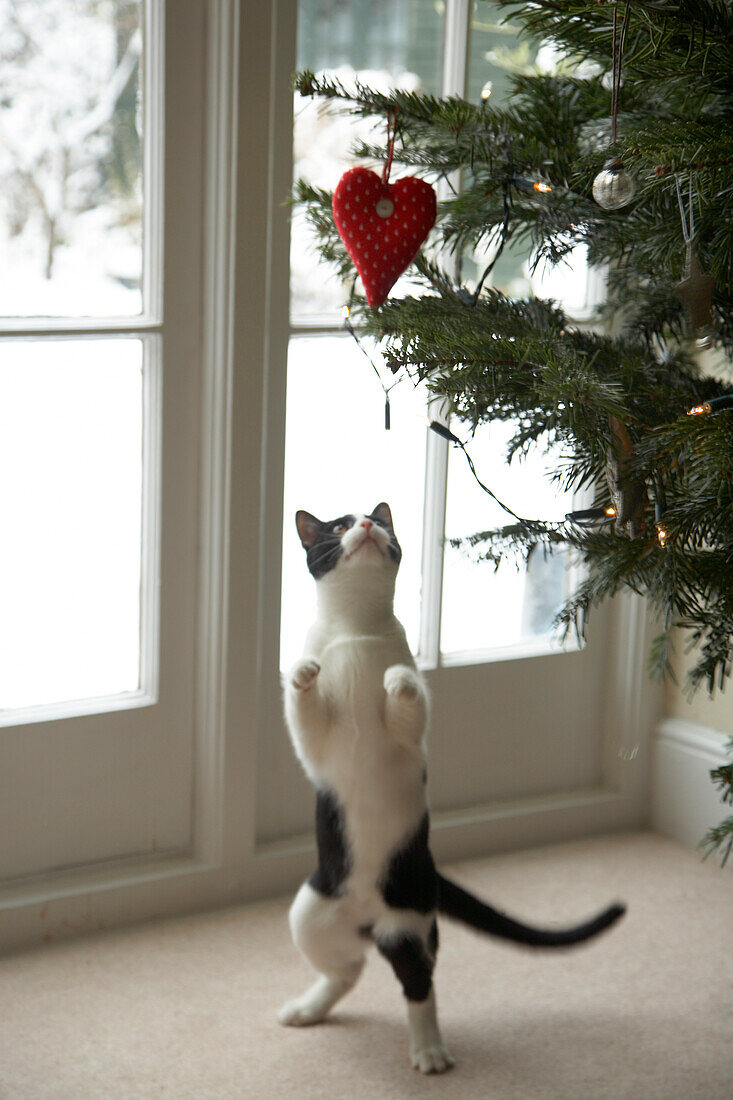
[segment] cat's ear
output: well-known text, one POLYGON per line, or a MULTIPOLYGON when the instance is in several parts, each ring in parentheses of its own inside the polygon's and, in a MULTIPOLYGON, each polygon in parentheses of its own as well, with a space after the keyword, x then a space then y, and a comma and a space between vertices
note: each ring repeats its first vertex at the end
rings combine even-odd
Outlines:
POLYGON ((393 523, 391 511, 388 504, 383 501, 376 506, 371 514, 375 518, 381 523, 390 527, 393 527, 393 523))
POLYGON ((312 546, 317 536, 321 524, 319 520, 311 514, 303 510, 298 510, 295 517, 296 525, 299 537, 303 546, 306 550, 312 546))

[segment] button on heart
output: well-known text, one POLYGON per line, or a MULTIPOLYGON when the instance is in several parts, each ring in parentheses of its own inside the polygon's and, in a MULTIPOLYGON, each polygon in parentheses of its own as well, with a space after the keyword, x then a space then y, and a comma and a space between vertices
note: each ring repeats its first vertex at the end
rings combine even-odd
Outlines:
POLYGON ((375 308, 384 302, 392 286, 413 260, 436 220, 436 199, 434 189, 422 179, 408 177, 386 184, 377 174, 363 167, 356 167, 343 174, 334 192, 332 204, 335 225, 363 283, 369 307, 375 308))

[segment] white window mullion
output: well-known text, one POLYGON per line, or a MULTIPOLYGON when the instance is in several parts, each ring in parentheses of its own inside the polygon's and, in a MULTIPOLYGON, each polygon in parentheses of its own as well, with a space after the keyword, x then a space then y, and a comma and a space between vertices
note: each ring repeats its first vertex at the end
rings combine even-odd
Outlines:
MULTIPOLYGON (((448 456, 448 441, 429 430, 427 442, 425 490, 425 513, 422 560, 422 598, 419 653, 420 663, 426 667, 437 667, 440 662, 440 644, 448 456)), ((465 94, 467 75, 470 21, 473 5, 472 0, 448 0, 446 8, 442 84, 442 94, 446 96, 465 94)), ((430 402, 428 409, 429 419, 443 419, 442 402, 430 402)), ((452 190, 445 181, 438 186, 438 199, 446 199, 452 190)), ((460 188, 460 174, 456 173, 452 183, 455 190, 460 188)), ((448 270, 456 261, 447 255, 443 260, 448 270)))
MULTIPOLYGON (((448 453, 448 442, 433 431, 428 431, 426 445, 425 501, 422 558, 422 580, 419 655, 419 663, 426 668, 436 668, 440 662, 440 636, 443 574, 443 551, 445 526, 448 453)), ((439 419, 439 402, 431 402, 428 407, 428 417, 439 419)))
POLYGON ((165 0, 149 0, 144 6, 144 39, 142 81, 143 127, 143 314, 155 322, 163 322, 164 203, 165 111, 165 0))
POLYGON ((444 50, 443 61, 443 96, 465 96, 468 65, 468 53, 471 16, 474 5, 473 0, 447 0, 446 9, 444 50))

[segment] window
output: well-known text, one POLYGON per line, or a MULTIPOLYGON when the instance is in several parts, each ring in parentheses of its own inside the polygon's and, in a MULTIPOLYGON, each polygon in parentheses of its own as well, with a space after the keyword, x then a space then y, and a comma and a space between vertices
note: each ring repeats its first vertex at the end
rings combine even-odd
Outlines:
POLYGON ((115 707, 150 702, 156 693, 157 542, 158 426, 160 417, 161 229, 161 36, 159 0, 81 0, 72 6, 59 0, 30 0, 3 6, 0 15, 0 95, 3 135, 0 151, 0 494, 8 528, 0 549, 0 710, 4 721, 17 722, 19 709, 107 697, 115 707))
MULTIPOLYGON (((126 919, 288 890, 311 869, 312 794, 283 729, 279 668, 283 463, 287 461, 282 648, 300 647, 307 610, 296 603, 313 595, 291 514, 299 505, 323 512, 391 500, 405 553, 397 606, 424 664, 433 699, 429 776, 433 827, 445 859, 511 843, 535 843, 643 819, 638 773, 618 761, 611 734, 640 725, 644 697, 631 672, 641 666, 643 616, 638 608, 619 620, 600 610, 590 643, 579 652, 518 662, 516 644, 503 662, 456 647, 496 644, 489 634, 476 637, 448 610, 455 576, 444 557, 444 532, 461 534, 489 516, 489 502, 471 481, 462 456, 427 431, 423 394, 404 383, 392 392, 392 432, 384 432, 384 396, 370 365, 341 326, 342 287, 324 305, 322 267, 311 252, 288 318, 287 195, 290 180, 291 74, 296 62, 296 0, 190 0, 168 5, 163 79, 161 0, 25 0, 0 7, 0 82, 23 40, 9 32, 9 15, 34 10, 42 30, 53 19, 124 21, 114 39, 53 30, 58 56, 97 66, 104 57, 123 59, 139 25, 141 52, 125 92, 136 135, 138 215, 124 220, 103 174, 78 176, 82 205, 52 245, 51 280, 40 206, 22 228, 9 207, 8 163, 1 145, 0 233, 19 273, 23 247, 34 245, 35 286, 30 299, 9 269, 0 303, 0 455, 4 518, 0 591, 2 705, 0 831, 0 938, 7 946, 126 919), (114 242, 112 277, 96 274, 94 307, 84 276, 114 242), (165 263, 158 238, 165 214, 165 263)), ((352 52, 350 17, 359 16, 357 64, 438 90, 468 3, 373 4, 324 4, 310 41, 347 42, 334 64, 352 52)), ((503 445, 500 434, 471 444, 479 472, 503 494, 490 447, 503 445)), ((491 571, 477 566, 491 615, 491 571)), ((511 609, 518 623, 531 611, 518 594, 511 609)), ((521 484, 512 480, 512 503, 524 504, 521 484)))
MULTIPOLYGON (((403 380, 390 393, 392 429, 384 431, 383 391, 366 356, 344 332, 339 313, 350 292, 318 260, 302 214, 295 213, 291 239, 291 341, 288 361, 283 566, 284 601, 281 628, 281 665, 286 668, 300 651, 303 624, 312 616, 313 593, 303 582, 302 552, 294 535, 293 512, 301 506, 324 518, 355 507, 369 509, 388 496, 405 556, 395 602, 413 647, 426 666, 491 656, 510 647, 536 652, 553 645, 551 620, 567 594, 567 567, 562 557, 533 559, 527 572, 508 561, 496 572, 451 546, 449 539, 504 522, 505 515, 475 484, 460 452, 448 453, 449 444, 428 432, 424 392, 403 380)), ((355 78, 376 87, 402 87, 435 93, 463 92, 478 100, 484 88, 499 99, 508 82, 507 62, 530 61, 529 46, 520 42, 488 4, 434 4, 428 0, 404 0, 400 3, 328 3, 300 0, 297 67, 331 72, 347 84, 355 78)), ((318 103, 295 96, 294 175, 331 190, 344 170, 353 164, 348 151, 357 139, 381 140, 382 120, 356 120, 319 109, 318 103)), ((470 446, 474 460, 499 496, 521 514, 560 519, 571 506, 569 496, 558 493, 544 476, 548 460, 539 451, 507 468, 503 454, 512 426, 498 423, 479 429, 470 446)), ((532 280, 524 253, 508 246, 492 274, 492 283, 511 295, 530 293, 532 280)), ((472 253, 462 256, 462 273, 468 284, 479 278, 488 257, 472 253)), ((398 294, 410 285, 409 270, 391 292, 398 294)), ((369 348, 374 364, 379 364, 378 350, 369 348)))

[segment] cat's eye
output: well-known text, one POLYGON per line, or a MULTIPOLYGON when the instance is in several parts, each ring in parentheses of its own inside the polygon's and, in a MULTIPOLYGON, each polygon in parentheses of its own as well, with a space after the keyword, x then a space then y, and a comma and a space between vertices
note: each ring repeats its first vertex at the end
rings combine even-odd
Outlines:
POLYGON ((339 523, 334 526, 332 530, 332 534, 340 535, 346 532, 348 528, 345 524, 339 523))

